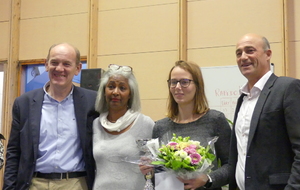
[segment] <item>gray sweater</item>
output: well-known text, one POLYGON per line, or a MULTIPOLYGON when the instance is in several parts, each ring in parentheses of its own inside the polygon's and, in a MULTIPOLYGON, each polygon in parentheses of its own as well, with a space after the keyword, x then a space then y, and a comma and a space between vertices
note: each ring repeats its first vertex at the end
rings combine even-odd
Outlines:
POLYGON ((99 121, 99 117, 94 120, 93 125, 93 153, 96 163, 96 169, 97 167, 93 190, 139 190, 143 189, 145 184, 145 180, 143 175, 140 170, 138 165, 122 161, 127 157, 135 157, 138 159, 140 151, 137 146, 136 141, 138 139, 144 139, 151 138, 151 133, 153 128, 154 122, 150 117, 140 114, 133 124, 129 130, 125 132, 118 135, 113 135, 106 132, 102 126, 99 121))
MULTIPOLYGON (((228 184, 229 173, 228 162, 230 142, 231 129, 223 113, 215 110, 209 110, 206 114, 197 120, 189 123, 181 124, 173 122, 170 118, 165 118, 158 121, 156 123, 153 130, 153 138, 159 138, 160 142, 167 144, 172 137, 174 132, 178 136, 184 137, 189 136, 191 140, 200 141, 201 146, 206 146, 208 141, 212 139, 213 137, 218 136, 218 140, 215 144, 215 148, 217 159, 215 158, 213 171, 209 174, 213 181, 212 185, 210 189, 222 189, 220 187, 228 184), (220 160, 221 165, 218 169, 218 160, 220 160)), ((201 187, 196 190, 205 189, 201 187)))

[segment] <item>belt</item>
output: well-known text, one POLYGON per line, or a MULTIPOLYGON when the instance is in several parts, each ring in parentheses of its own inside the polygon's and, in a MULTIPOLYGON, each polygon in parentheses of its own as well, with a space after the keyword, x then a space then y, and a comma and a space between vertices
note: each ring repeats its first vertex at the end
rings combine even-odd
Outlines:
POLYGON ((34 175, 34 177, 40 178, 51 179, 65 179, 72 178, 83 177, 87 175, 86 172, 75 172, 59 173, 45 173, 35 172, 34 175))

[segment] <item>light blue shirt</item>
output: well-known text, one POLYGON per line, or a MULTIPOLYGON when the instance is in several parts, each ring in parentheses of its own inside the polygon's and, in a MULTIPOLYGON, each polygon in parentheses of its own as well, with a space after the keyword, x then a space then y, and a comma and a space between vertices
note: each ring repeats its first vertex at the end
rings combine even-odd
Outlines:
POLYGON ((79 171, 85 171, 84 167, 85 165, 84 163, 82 150, 80 146, 80 141, 78 133, 76 120, 73 102, 73 88, 68 96, 63 100, 59 102, 54 99, 46 92, 46 88, 49 84, 47 83, 44 87, 45 94, 43 103, 42 108, 40 130, 40 137, 38 151, 38 157, 36 163, 36 170, 34 171, 45 173, 61 173, 79 171))

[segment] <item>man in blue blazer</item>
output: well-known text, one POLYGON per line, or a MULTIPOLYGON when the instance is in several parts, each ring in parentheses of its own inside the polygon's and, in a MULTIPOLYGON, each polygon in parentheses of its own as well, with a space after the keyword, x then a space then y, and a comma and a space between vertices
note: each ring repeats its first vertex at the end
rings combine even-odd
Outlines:
POLYGON ((6 163, 4 178, 4 189, 15 189, 19 190, 28 189, 73 189, 92 189, 94 177, 94 160, 92 154, 92 122, 98 115, 94 110, 96 92, 78 87, 74 86, 72 82, 74 75, 78 75, 82 66, 80 62, 80 53, 76 47, 66 43, 60 43, 50 47, 45 66, 51 80, 45 84, 43 88, 34 90, 23 94, 15 100, 13 107, 13 118, 10 136, 7 148, 6 163))
POLYGON ((268 40, 266 38, 256 34, 245 34, 238 42, 236 46, 236 55, 238 67, 243 75, 247 78, 248 82, 240 89, 241 95, 238 101, 235 113, 230 152, 229 162, 231 169, 231 177, 229 187, 230 190, 238 189, 243 190, 281 190, 300 189, 300 81, 296 79, 285 77, 278 77, 270 71, 270 61, 272 53, 268 40))

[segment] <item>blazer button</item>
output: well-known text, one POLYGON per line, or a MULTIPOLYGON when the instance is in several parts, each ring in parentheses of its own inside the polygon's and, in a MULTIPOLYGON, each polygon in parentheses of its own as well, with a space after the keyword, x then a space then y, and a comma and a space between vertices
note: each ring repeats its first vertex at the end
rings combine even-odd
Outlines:
POLYGON ((248 176, 245 178, 250 179, 251 179, 251 176, 248 176))

